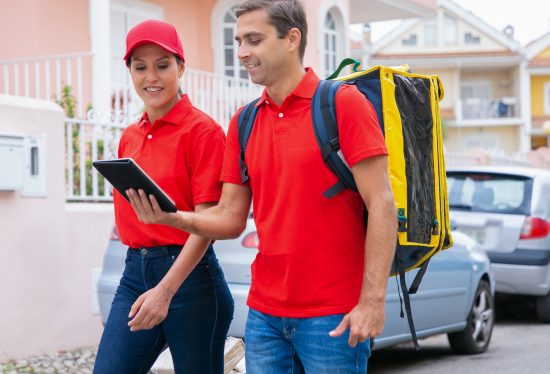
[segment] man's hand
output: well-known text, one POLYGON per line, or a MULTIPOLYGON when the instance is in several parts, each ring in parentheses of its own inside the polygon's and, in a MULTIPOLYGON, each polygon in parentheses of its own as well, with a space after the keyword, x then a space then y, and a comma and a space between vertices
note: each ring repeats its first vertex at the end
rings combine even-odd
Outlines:
POLYGON ((154 288, 147 291, 138 298, 132 306, 128 317, 131 318, 128 324, 132 332, 152 328, 162 322, 166 318, 171 300, 173 295, 170 290, 169 290, 160 284, 154 288))
POLYGON ((171 222, 172 218, 176 213, 169 213, 162 210, 159 205, 154 196, 152 195, 147 196, 147 194, 142 190, 135 191, 134 189, 128 189, 126 193, 133 208, 140 222, 147 224, 168 224, 171 222))
POLYGON ((345 315, 341 323, 333 330, 328 334, 332 337, 340 337, 349 327, 350 333, 348 343, 352 348, 370 338, 378 335, 382 332, 384 324, 384 304, 379 305, 375 305, 368 303, 360 304, 353 308, 351 312, 345 315))

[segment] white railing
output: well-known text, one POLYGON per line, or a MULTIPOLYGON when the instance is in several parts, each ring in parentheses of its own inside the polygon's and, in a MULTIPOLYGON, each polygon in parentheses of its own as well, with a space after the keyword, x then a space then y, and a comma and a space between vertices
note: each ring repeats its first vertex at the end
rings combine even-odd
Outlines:
POLYGON ((467 120, 470 119, 485 119, 506 118, 519 117, 519 112, 516 97, 503 97, 496 99, 492 99, 472 98, 462 99, 460 105, 457 109, 461 110, 462 118, 467 120))
POLYGON ((229 77, 207 72, 190 69, 186 69, 182 79, 182 88, 190 97, 191 102, 196 106, 211 116, 226 130, 230 120, 238 108, 255 98, 261 95, 262 88, 245 79, 229 77))
MULTIPOLYGON (((74 103, 74 111, 70 117, 87 118, 87 110, 89 106, 96 107, 92 101, 92 79, 105 79, 100 76, 92 76, 92 53, 75 53, 69 54, 5 60, 0 60, 0 93, 3 94, 66 102, 67 98, 74 103)), ((181 82, 183 91, 188 93, 193 104, 213 117, 222 127, 226 128, 232 115, 236 112, 237 108, 261 94, 261 88, 246 79, 235 78, 200 70, 186 69, 181 82)), ((95 117, 109 121, 113 117, 123 116, 128 123, 140 116, 143 109, 142 101, 134 91, 128 70, 121 58, 113 58, 111 62, 110 81, 110 91, 99 97, 111 97, 112 106, 109 113, 96 113, 95 117)))
POLYGON ((96 121, 65 118, 66 158, 66 180, 67 192, 66 196, 68 201, 112 201, 112 188, 92 166, 92 161, 100 159, 111 159, 117 157, 118 144, 122 130, 127 126, 123 123, 108 123, 96 121))
POLYGON ((64 93, 72 95, 75 101, 75 116, 81 117, 85 116, 86 105, 90 103, 91 85, 84 80, 84 71, 91 71, 92 53, 75 53, 69 54, 4 60, 0 60, 0 93, 7 95, 19 96, 50 100, 61 101, 64 93), (68 86, 70 92, 66 91, 68 86))
MULTIPOLYGON (((191 101, 194 105, 208 114, 226 130, 231 117, 236 112, 238 108, 261 94, 261 87, 252 83, 250 80, 230 77, 214 73, 192 69, 186 69, 180 82, 182 90, 189 95, 191 101)), ((143 104, 133 87, 128 70, 120 58, 112 58, 111 84, 114 112, 124 116, 132 123, 143 111, 143 104)))
POLYGON ((484 153, 486 152, 470 153, 445 152, 445 163, 447 167, 452 166, 456 167, 461 166, 486 165, 515 166, 533 166, 533 164, 525 159, 525 157, 518 155, 511 157, 503 155, 498 152, 484 153))
MULTIPOLYGON (((65 119, 66 127, 66 157, 67 201, 112 201, 112 188, 92 166, 92 160, 116 158, 118 143, 122 130, 139 115, 143 104, 132 88, 128 87, 129 80, 123 81, 119 80, 116 84, 117 89, 113 97, 118 104, 113 109, 118 115, 111 114, 107 117, 95 114, 95 120, 93 110, 87 114, 90 119, 84 120, 69 118, 65 119)), ((226 129, 230 119, 239 107, 261 94, 261 88, 252 84, 247 80, 221 76, 211 73, 192 70, 187 70, 182 79, 182 89, 187 92, 193 104, 211 116, 226 129)))

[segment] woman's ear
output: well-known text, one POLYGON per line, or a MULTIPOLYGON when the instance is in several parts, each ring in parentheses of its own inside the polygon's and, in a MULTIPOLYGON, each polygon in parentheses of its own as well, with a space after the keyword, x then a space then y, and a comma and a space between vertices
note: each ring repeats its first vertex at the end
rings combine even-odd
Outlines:
POLYGON ((178 77, 180 78, 182 77, 185 70, 185 65, 182 61, 178 66, 178 77))

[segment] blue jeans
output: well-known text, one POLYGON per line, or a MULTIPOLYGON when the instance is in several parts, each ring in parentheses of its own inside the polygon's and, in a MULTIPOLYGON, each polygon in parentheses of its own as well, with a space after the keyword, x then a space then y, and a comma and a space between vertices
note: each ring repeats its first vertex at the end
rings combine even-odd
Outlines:
POLYGON ((125 269, 114 298, 97 353, 94 369, 95 374, 134 374, 147 373, 159 355, 166 346, 170 348, 176 373, 223 373, 223 353, 226 336, 233 314, 233 300, 211 245, 199 263, 176 292, 169 307, 168 315, 163 322, 151 329, 131 332, 127 324, 129 320, 128 316, 131 306, 141 294, 156 286, 170 268, 179 254, 181 246, 166 246, 138 250, 128 249, 125 269))
POLYGON ((297 374, 301 373, 316 374, 365 374, 367 370, 367 362, 370 355, 370 344, 368 340, 352 349, 348 344, 349 330, 341 337, 333 338, 328 335, 342 320, 343 314, 309 318, 293 318, 275 317, 250 309, 246 326, 245 337, 245 353, 247 374, 297 374))

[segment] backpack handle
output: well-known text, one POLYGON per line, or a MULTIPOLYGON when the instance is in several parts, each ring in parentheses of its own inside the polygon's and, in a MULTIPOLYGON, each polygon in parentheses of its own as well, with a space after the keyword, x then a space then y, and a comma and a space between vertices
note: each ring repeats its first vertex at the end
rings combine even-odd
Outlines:
POLYGON ((338 67, 331 75, 326 78, 328 80, 334 79, 334 78, 338 77, 342 70, 349 65, 353 64, 352 71, 354 72, 358 72, 358 70, 357 70, 361 63, 357 60, 352 58, 345 58, 345 59, 341 61, 340 65, 338 67))

